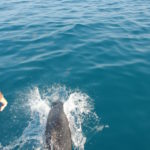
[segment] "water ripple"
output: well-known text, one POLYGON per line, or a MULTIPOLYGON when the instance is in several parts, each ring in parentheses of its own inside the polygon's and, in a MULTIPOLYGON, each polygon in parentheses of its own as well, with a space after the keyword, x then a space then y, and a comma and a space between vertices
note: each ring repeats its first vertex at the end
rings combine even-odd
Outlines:
MULTIPOLYGON (((0 0, 0 81, 1 89, 10 95, 14 95, 14 90, 23 89, 27 86, 40 85, 48 85, 56 83, 61 83, 74 88, 78 87, 86 91, 86 93, 93 95, 99 115, 104 112, 104 117, 111 122, 109 133, 107 131, 101 136, 96 136, 94 142, 85 144, 85 149, 93 149, 93 143, 96 149, 133 149, 147 149, 149 145, 148 125, 150 124, 149 119, 149 100, 150 94, 149 90, 150 80, 150 0, 112 0, 108 1, 104 0, 87 0, 83 1, 79 0, 72 1, 64 0, 58 0, 54 1, 46 0, 19 0, 21 1, 13 0, 8 1, 0 0), (142 136, 144 141, 140 140, 142 136), (128 145, 122 141, 129 143, 128 145), (133 147, 138 144, 138 147, 133 147)), ((7 126, 9 119, 3 118, 3 113, 0 121, 4 123, 0 125, 1 129, 0 137, 2 145, 8 145, 7 141, 12 141, 12 136, 6 141, 4 136, 8 137, 9 133, 16 134, 15 131, 8 128, 8 132, 4 132, 7 126), (5 125, 4 119, 7 123, 5 125)), ((22 133, 19 125, 17 132, 22 133)), ((11 99, 9 103, 13 103, 15 99, 11 99)), ((9 112, 9 105, 5 113, 9 112)), ((14 121, 11 126, 15 125, 14 121)))

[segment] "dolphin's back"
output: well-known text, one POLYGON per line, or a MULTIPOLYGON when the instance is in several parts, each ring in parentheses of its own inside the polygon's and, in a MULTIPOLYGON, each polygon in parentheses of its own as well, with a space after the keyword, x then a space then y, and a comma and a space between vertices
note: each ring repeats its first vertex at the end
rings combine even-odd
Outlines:
POLYGON ((69 125, 68 121, 63 109, 63 103, 59 102, 58 102, 56 103, 55 103, 49 113, 47 121, 45 134, 46 138, 46 144, 48 149, 51 150, 70 150, 72 149, 71 136, 69 125))

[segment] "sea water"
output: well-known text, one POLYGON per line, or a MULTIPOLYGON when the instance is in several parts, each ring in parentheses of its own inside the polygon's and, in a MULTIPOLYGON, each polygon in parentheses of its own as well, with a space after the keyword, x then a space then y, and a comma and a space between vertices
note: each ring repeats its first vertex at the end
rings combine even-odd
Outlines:
POLYGON ((44 135, 47 116, 53 101, 58 100, 64 102, 64 110, 69 121, 69 126, 71 130, 73 149, 82 150, 149 150, 150 146, 149 142, 150 140, 150 71, 150 0, 108 0, 110 1, 102 0, 35 0, 8 0, 10 1, 0 0, 0 89, 8 101, 8 105, 3 112, 0 112, 0 150, 19 150, 44 149, 45 142, 44 135))

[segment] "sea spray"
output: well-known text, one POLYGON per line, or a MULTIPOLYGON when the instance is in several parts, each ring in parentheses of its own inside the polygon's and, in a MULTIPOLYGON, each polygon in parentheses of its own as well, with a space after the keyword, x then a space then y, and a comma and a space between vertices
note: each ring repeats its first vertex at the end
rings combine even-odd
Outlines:
POLYGON ((94 111, 94 107, 92 99, 86 94, 79 91, 75 92, 72 92, 69 96, 67 100, 64 104, 64 110, 66 114, 69 121, 69 124, 71 132, 72 139, 74 147, 74 149, 84 150, 84 146, 86 142, 86 140, 88 140, 91 138, 92 134, 90 135, 90 137, 88 133, 92 133, 99 131, 97 129, 98 127, 102 129, 104 127, 100 125, 99 120, 100 122, 99 118, 94 111), (89 125, 93 123, 94 121, 94 126, 91 126, 89 125), (87 138, 88 135, 89 137, 87 138), (83 130, 84 129, 86 130, 83 130))
POLYGON ((23 95, 26 95, 25 100, 26 98, 26 103, 22 103, 23 107, 30 116, 30 118, 26 127, 23 131, 21 136, 16 139, 18 140, 13 141, 8 145, 4 147, 1 144, 1 146, 3 150, 14 149, 32 149, 41 150, 45 149, 45 138, 44 136, 45 132, 45 128, 48 114, 51 108, 52 103, 59 100, 63 102, 64 104, 64 111, 68 119, 71 132, 71 136, 73 144, 73 148, 77 150, 84 150, 85 143, 89 141, 94 135, 102 130, 104 126, 100 125, 100 120, 96 113, 94 111, 94 102, 87 94, 83 93, 79 90, 74 90, 68 89, 64 86, 56 85, 53 86, 41 89, 40 90, 37 86, 27 91, 28 92, 23 95))

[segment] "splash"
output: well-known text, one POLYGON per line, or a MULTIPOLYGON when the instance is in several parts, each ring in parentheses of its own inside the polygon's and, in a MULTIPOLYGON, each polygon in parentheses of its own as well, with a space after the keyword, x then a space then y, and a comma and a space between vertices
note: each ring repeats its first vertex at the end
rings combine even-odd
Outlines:
MULTIPOLYGON (((74 145, 74 149, 84 150, 84 146, 86 142, 86 132, 83 131, 83 127, 84 128, 88 127, 88 131, 89 131, 90 125, 88 125, 90 120, 91 119, 97 122, 95 125, 98 125, 99 119, 97 115, 93 112, 93 108, 92 101, 89 96, 83 93, 79 92, 74 92, 70 94, 68 99, 64 104, 64 110, 66 114, 69 121, 69 124, 71 132, 72 140, 74 145), (87 126, 86 124, 87 122, 87 126)), ((92 129, 92 126, 91 127, 92 129)))
POLYGON ((47 118, 49 112, 51 108, 52 103, 58 100, 62 101, 64 104, 64 111, 68 119, 71 132, 71 136, 74 150, 84 150, 84 146, 86 142, 87 142, 97 133, 101 131, 104 127, 105 126, 100 125, 100 120, 96 113, 94 111, 94 103, 92 99, 86 94, 81 92, 82 91, 77 90, 71 91, 73 90, 67 89, 65 86, 55 85, 49 88, 40 89, 36 87, 32 89, 29 90, 26 95, 26 100, 27 98, 28 103, 21 105, 26 105, 26 107, 25 108, 30 115, 30 119, 28 125, 24 130, 21 136, 16 140, 12 142, 7 146, 3 147, 1 144, 0 146, 3 150, 16 149, 32 149, 41 150, 45 149, 45 140, 44 135, 47 118))

